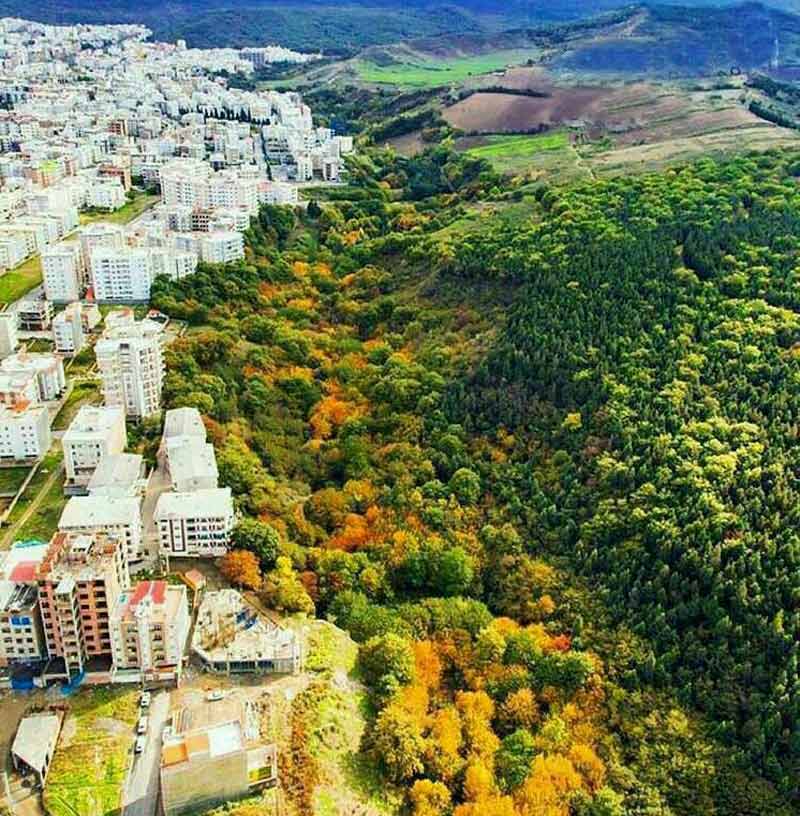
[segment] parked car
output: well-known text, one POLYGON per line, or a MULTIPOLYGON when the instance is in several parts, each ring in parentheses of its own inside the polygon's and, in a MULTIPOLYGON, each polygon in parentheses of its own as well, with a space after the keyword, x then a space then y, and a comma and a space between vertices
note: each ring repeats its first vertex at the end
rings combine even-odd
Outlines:
POLYGON ((141 693, 140 700, 140 707, 144 709, 148 709, 151 701, 151 693, 146 691, 141 693))
POLYGON ((218 701, 223 699, 225 695, 222 690, 215 690, 207 693, 206 697, 207 701, 218 701))
POLYGON ((146 734, 148 727, 148 717, 144 715, 139 718, 137 726, 137 732, 140 736, 146 734))
POLYGON ((139 754, 143 752, 146 745, 146 737, 142 735, 137 737, 134 746, 134 753, 139 754))

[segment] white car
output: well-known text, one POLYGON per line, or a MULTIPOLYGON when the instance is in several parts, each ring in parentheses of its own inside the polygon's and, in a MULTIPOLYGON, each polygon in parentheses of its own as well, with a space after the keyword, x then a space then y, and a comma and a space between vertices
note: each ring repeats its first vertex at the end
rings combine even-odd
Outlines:
POLYGON ((146 691, 141 694, 140 699, 140 707, 144 709, 149 708, 151 700, 151 693, 146 691))
POLYGON ((223 699, 225 695, 222 690, 215 690, 207 693, 206 697, 207 701, 218 701, 223 699))
POLYGON ((148 727, 148 716, 141 716, 138 721, 137 728, 137 734, 142 735, 146 734, 148 727))
POLYGON ((137 755, 144 751, 146 744, 146 736, 137 736, 134 746, 134 751, 137 755))

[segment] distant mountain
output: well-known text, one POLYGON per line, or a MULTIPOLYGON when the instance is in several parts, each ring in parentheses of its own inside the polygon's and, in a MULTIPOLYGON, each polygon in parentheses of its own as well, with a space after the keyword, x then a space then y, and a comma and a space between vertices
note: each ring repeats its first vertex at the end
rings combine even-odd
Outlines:
MULTIPOLYGON (((458 0, 434 4, 426 0, 311 0, 188 0, 166 3, 161 0, 140 0, 135 5, 126 0, 45 0, 32 4, 27 0, 0 0, 0 15, 22 17, 55 24, 131 22, 140 22, 150 27, 156 39, 169 41, 182 38, 195 47, 241 46, 275 43, 298 49, 321 49, 331 54, 352 52, 366 46, 429 36, 496 33, 508 29, 577 20, 628 5, 622 0, 458 0)), ((737 4, 732 0, 698 0, 678 2, 666 0, 667 4, 693 9, 729 8, 737 4)), ((800 0, 770 0, 769 6, 800 12, 800 0)))

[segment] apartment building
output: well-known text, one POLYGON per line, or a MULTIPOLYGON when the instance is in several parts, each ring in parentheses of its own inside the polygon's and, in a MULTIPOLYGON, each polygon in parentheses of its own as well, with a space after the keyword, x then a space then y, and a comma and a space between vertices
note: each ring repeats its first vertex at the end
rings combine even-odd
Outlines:
POLYGON ((58 399, 63 393, 66 387, 66 379, 62 360, 58 355, 47 353, 33 353, 21 352, 8 356, 0 362, 0 373, 10 375, 31 375, 35 381, 36 397, 33 402, 45 402, 58 399))
POLYGON ((141 510, 141 502, 139 497, 110 497, 105 495, 71 496, 65 506, 59 519, 58 530, 66 532, 102 533, 112 535, 123 543, 126 563, 134 563, 144 558, 141 510))
POLYGON ((139 670, 142 680, 178 680, 181 674, 183 658, 190 627, 190 620, 186 587, 171 585, 164 581, 144 581, 122 594, 116 613, 111 622, 112 650, 115 670, 139 670))
POLYGON ((36 571, 47 551, 48 545, 17 541, 0 559, 0 666, 37 662, 46 655, 46 649, 40 615, 36 582, 36 571))
POLYGON ((0 405, 0 461, 28 461, 42 458, 50 447, 52 440, 49 414, 46 406, 30 403, 22 403, 12 406, 0 405))
POLYGON ((163 343, 163 325, 151 320, 134 321, 131 313, 124 312, 121 318, 107 319, 105 332, 94 348, 106 406, 121 406, 129 418, 141 419, 161 413, 161 394, 164 374, 163 343))
POLYGON ((54 312, 53 305, 49 300, 23 300, 18 302, 16 308, 18 319, 18 328, 22 331, 33 331, 37 332, 46 331, 50 329, 54 312))
POLYGON ((118 178, 98 178, 91 186, 89 192, 89 199, 88 203, 91 208, 105 210, 111 212, 121 208, 125 205, 127 199, 125 189, 118 178))
POLYGON ((69 303, 79 300, 82 294, 85 283, 85 268, 80 243, 62 243, 43 251, 41 258, 44 290, 47 300, 56 303, 69 303))
POLYGON ((161 495, 157 501, 154 517, 158 529, 161 552, 171 556, 190 557, 214 557, 223 555, 227 552, 230 536, 234 523, 234 511, 230 487, 198 490, 186 493, 168 492, 161 495))
POLYGON ((38 389, 35 372, 29 370, 25 371, 7 372, 0 371, 0 404, 9 407, 19 406, 23 408, 29 405, 39 404, 38 389))
POLYGON ((71 681, 80 676, 88 669, 110 669, 112 655, 111 624, 121 592, 130 584, 124 544, 119 538, 104 534, 69 533, 61 531, 53 536, 44 559, 37 569, 40 609, 49 662, 44 674, 45 679, 63 679, 71 681))
POLYGON ((137 497, 141 498, 144 494, 146 486, 146 470, 143 455, 128 453, 117 453, 103 456, 91 477, 87 487, 90 496, 103 496, 111 498, 137 497))
POLYGON ((127 436, 124 411, 120 406, 102 407, 83 405, 70 424, 62 439, 67 486, 87 486, 101 460, 110 455, 123 453, 127 443, 127 436))
POLYGON ((80 232, 80 246, 86 268, 90 267, 93 251, 100 248, 117 249, 123 249, 126 243, 124 230, 121 226, 105 222, 96 222, 82 228, 80 232))
POLYGON ((7 310, 0 313, 0 359, 4 358, 16 351, 19 344, 18 331, 18 316, 15 310, 7 310))
POLYGON ((52 328, 55 351, 64 354, 73 355, 79 353, 86 343, 86 335, 84 329, 82 315, 82 306, 80 302, 76 301, 71 303, 53 319, 52 328))
POLYGON ((143 248, 124 248, 120 249, 103 247, 97 247, 92 250, 91 265, 91 278, 95 299, 99 302, 146 302, 149 298, 151 285, 154 278, 153 261, 150 250, 143 248))
POLYGON ((206 263, 227 263, 238 260, 244 257, 244 239, 241 233, 233 231, 215 231, 200 235, 199 241, 200 259, 206 263))
POLYGON ((5 270, 13 268, 23 262, 28 255, 28 247, 24 236, 17 234, 5 232, 0 235, 0 270, 5 270))

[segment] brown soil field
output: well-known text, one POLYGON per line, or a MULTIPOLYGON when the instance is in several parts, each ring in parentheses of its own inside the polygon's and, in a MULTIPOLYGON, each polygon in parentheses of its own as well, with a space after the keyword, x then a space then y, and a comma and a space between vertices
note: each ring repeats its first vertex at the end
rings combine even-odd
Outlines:
POLYGON ((764 123, 745 108, 730 108, 717 111, 700 112, 668 121, 650 122, 649 126, 632 130, 618 136, 617 143, 621 146, 668 140, 692 136, 697 136, 738 129, 760 126, 764 123))

